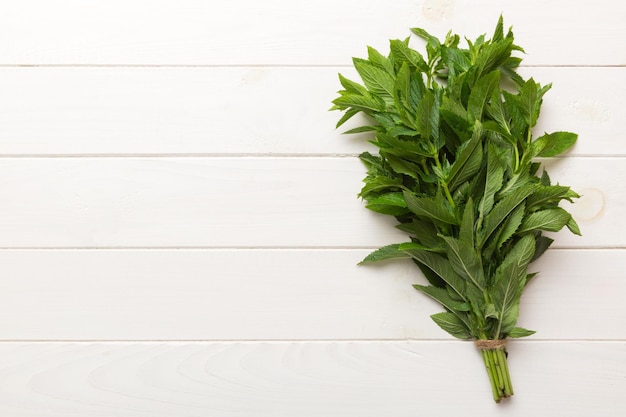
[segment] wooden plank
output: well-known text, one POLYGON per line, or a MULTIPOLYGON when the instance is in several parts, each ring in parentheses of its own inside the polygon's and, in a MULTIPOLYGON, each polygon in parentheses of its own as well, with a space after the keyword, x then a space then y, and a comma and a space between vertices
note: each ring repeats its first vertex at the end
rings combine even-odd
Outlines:
MULTIPOLYGON (((443 309, 410 286, 426 281, 411 262, 399 262, 363 267, 355 266, 370 251, 366 250, 83 250, 2 250, 0 254, 3 276, 0 286, 0 325, 2 340, 257 340, 452 339, 431 321, 429 316, 443 309)), ((519 325, 538 331, 531 340, 626 339, 626 315, 622 314, 622 296, 626 291, 626 281, 622 279, 626 264, 625 250, 554 250, 549 251, 530 270, 541 272, 528 287, 522 300, 519 325)))
POLYGON ((248 0, 233 0, 217 4, 199 0, 160 0, 148 2, 140 0, 112 0, 98 5, 75 0, 54 3, 42 0, 26 0, 4 5, 0 21, 0 38, 10 40, 3 45, 0 63, 6 65, 27 64, 164 65, 247 65, 251 64, 322 65, 346 65, 352 56, 364 53, 366 43, 384 49, 389 38, 405 38, 409 33, 408 27, 423 26, 442 37, 449 29, 471 38, 486 32, 490 34, 500 13, 504 14, 507 25, 515 26, 518 42, 528 51, 527 64, 536 65, 624 65, 626 56, 622 46, 626 41, 624 26, 625 11, 610 0, 600 0, 593 2, 557 0, 548 3, 536 0, 507 4, 494 0, 471 1, 429 0, 422 2, 406 0, 383 3, 377 0, 321 0, 304 4, 286 0, 268 0, 261 3, 248 0))
MULTIPOLYGON (((4 201, 0 208, 0 247, 18 248, 41 247, 370 247, 406 240, 405 235, 393 228, 394 219, 367 211, 357 197, 364 169, 356 158, 36 158, 8 158, 0 160, 0 190, 4 201)), ((556 245, 562 247, 625 247, 624 236, 614 232, 625 228, 621 209, 626 203, 623 185, 626 180, 626 166, 622 158, 566 158, 549 161, 548 165, 554 181, 570 185, 585 196, 571 208, 585 235, 580 237, 564 232, 558 235, 556 245)))
MULTIPOLYGON (((345 137, 333 128, 341 114, 327 111, 339 88, 337 72, 358 80, 354 70, 336 67, 295 67, 195 68, 0 68, 0 152, 4 155, 85 155, 260 154, 314 154, 318 155, 355 154, 371 148, 367 143, 368 135, 345 137)), ((626 141, 622 140, 622 120, 626 119, 626 68, 523 68, 522 74, 545 84, 553 81, 553 89, 546 96, 537 132, 567 130, 579 133, 580 139, 569 155, 626 155, 626 141)), ((365 122, 359 118, 351 126, 365 122)))
POLYGON ((518 417, 541 414, 554 409, 570 417, 617 416, 625 409, 626 363, 623 359, 626 348, 625 342, 582 342, 550 343, 513 341, 509 346, 509 365, 516 397, 498 405, 492 401, 488 380, 480 356, 469 342, 392 342, 176 343, 77 343, 0 344, 0 413, 13 417, 63 417, 71 415, 90 417, 172 416, 189 417, 221 416, 225 417, 356 416, 474 415, 518 417))

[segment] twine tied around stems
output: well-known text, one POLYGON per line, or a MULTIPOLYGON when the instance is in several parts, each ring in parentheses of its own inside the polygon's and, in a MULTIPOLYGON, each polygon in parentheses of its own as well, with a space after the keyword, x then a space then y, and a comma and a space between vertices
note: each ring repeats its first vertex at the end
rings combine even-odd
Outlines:
POLYGON ((477 349, 482 350, 494 350, 504 348, 506 345, 506 340, 504 339, 487 340, 481 339, 475 339, 474 343, 477 349))

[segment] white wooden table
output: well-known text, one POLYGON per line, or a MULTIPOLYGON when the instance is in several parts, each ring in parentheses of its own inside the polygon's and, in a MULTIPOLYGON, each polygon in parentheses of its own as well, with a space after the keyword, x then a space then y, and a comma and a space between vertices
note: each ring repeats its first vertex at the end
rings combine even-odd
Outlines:
POLYGON ((279 417, 538 416, 542 415, 612 417, 626 414, 626 191, 626 6, 617 1, 376 0, 264 0, 111 0, 104 2, 72 0, 2 0, 0 12, 0 416, 5 417, 279 417), (363 137, 345 137, 333 129, 339 114, 326 111, 339 88, 337 72, 353 77, 350 57, 365 55, 365 44, 387 53, 387 39, 408 37, 410 27, 423 27, 440 37, 450 29, 470 38, 492 30, 501 12, 527 53, 521 73, 554 86, 545 98, 539 131, 569 130, 580 134, 579 143, 565 158, 546 161, 551 176, 584 195, 571 209, 582 229, 583 238, 558 233, 554 247, 533 268, 542 272, 525 292, 519 325, 539 331, 533 337, 509 343, 509 361, 516 395, 509 402, 494 405, 480 356, 470 344, 449 338, 427 317, 440 308, 410 287, 424 280, 408 262, 357 268, 356 263, 375 247, 405 240, 388 219, 365 210, 356 196, 364 170, 355 155, 368 148, 363 137))

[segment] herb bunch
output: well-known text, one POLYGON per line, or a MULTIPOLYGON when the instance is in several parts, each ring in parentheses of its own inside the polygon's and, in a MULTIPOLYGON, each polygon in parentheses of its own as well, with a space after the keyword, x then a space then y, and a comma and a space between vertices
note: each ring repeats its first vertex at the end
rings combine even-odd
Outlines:
POLYGON ((368 169, 360 195, 370 210, 395 217, 399 223, 396 227, 408 234, 410 242, 389 245, 372 252, 362 263, 402 258, 412 259, 431 285, 414 285, 416 289, 440 303, 446 310, 431 316, 435 323, 454 337, 475 341, 487 368, 495 402, 513 394, 504 344, 504 339, 528 336, 535 332, 516 326, 522 292, 534 274, 528 272, 528 265, 543 254, 553 241, 542 233, 559 231, 564 227, 579 235, 580 231, 571 214, 559 206, 561 200, 571 201, 579 196, 568 187, 552 184, 546 171, 534 159, 538 157, 553 157, 565 151, 575 143, 578 135, 567 132, 556 132, 534 137, 533 130, 539 116, 543 96, 551 87, 521 77, 516 71, 522 60, 514 52, 524 50, 515 44, 511 28, 505 35, 501 16, 490 40, 483 35, 461 48, 459 35, 448 33, 443 42, 423 29, 415 28, 411 31, 425 41, 426 57, 409 47, 409 39, 391 41, 388 57, 368 46, 368 59, 354 58, 353 63, 363 83, 357 83, 339 75, 342 88, 331 109, 344 112, 337 127, 361 112, 370 122, 345 133, 374 132, 372 142, 379 150, 377 155, 366 152, 359 157, 368 169))

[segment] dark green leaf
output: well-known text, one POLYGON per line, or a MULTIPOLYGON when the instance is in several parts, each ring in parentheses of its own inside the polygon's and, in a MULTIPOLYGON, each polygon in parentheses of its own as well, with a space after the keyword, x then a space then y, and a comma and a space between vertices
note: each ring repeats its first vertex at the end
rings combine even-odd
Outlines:
POLYGON ((422 170, 418 165, 412 162, 402 158, 395 155, 392 155, 384 151, 380 151, 385 157, 388 164, 395 173, 402 174, 409 176, 417 180, 421 179, 420 178, 420 173, 422 170))
POLYGON ((518 233, 523 233, 536 230, 549 231, 555 232, 558 231, 570 222, 571 216, 568 212, 561 208, 556 208, 552 209, 548 209, 539 211, 532 213, 526 217, 519 228, 518 233))
POLYGON ((431 222, 425 221, 421 221, 417 219, 412 219, 411 223, 403 223, 395 226, 400 230, 413 235, 419 240, 419 242, 425 246, 433 248, 441 247, 443 243, 439 238, 437 229, 431 222))
POLYGON ((535 253, 530 261, 533 262, 539 258, 551 245, 553 243, 553 239, 549 238, 545 236, 539 236, 536 240, 536 246, 535 253))
POLYGON ((480 231, 478 240, 479 246, 482 246, 495 230, 517 206, 521 204, 530 194, 536 190, 536 185, 526 185, 514 191, 501 200, 485 218, 485 222, 482 230, 480 231))
POLYGON ((439 133, 439 105, 434 94, 429 91, 427 91, 419 102, 417 106, 416 112, 418 128, 421 135, 424 139, 428 141, 432 138, 437 138, 439 133))
POLYGON ((448 185, 450 190, 453 191, 464 182, 473 176, 480 168, 483 154, 481 142, 482 130, 479 122, 477 122, 474 128, 474 132, 471 140, 462 145, 459 151, 455 161, 452 165, 448 179, 448 185))
POLYGON ((407 245, 401 245, 399 249, 404 252, 423 265, 427 267, 440 277, 445 282, 464 300, 468 300, 465 297, 466 289, 466 285, 462 278, 457 274, 447 259, 442 256, 436 254, 429 251, 407 245))
POLYGON ((470 327, 468 315, 457 307, 462 307, 463 303, 460 303, 451 298, 446 289, 432 286, 413 285, 414 288, 438 302, 447 309, 458 317, 463 323, 466 328, 470 327))
POLYGON ((404 198, 409 210, 418 216, 447 224, 458 225, 459 223, 451 208, 444 201, 441 197, 418 197, 411 193, 405 191, 404 198))
POLYGON ((480 78, 476 84, 472 89, 469 97, 468 108, 468 112, 470 119, 482 121, 483 109, 488 100, 491 96, 493 91, 498 87, 500 80, 500 72, 496 70, 491 72, 480 78))
POLYGON ((569 196, 571 191, 569 187, 555 185, 553 186, 541 186, 532 194, 527 198, 527 205, 529 210, 545 207, 546 204, 551 203, 555 203, 569 196))
POLYGON ((447 254, 451 265, 457 274, 471 282, 480 289, 485 288, 485 278, 481 258, 474 248, 469 242, 458 240, 452 237, 442 236, 447 246, 447 254))
POLYGON ((508 241, 518 230, 520 225, 521 224, 525 214, 525 204, 523 201, 519 206, 515 208, 511 214, 507 218, 497 236, 495 243, 497 249, 500 249, 504 243, 508 241))
POLYGON ((475 224, 474 205, 471 197, 467 202, 463 212, 459 232, 459 240, 467 243, 469 246, 474 247, 475 237, 474 238, 475 229, 474 231, 475 224))
POLYGON ((497 192, 501 189, 503 182, 504 169, 503 168, 496 149, 493 144, 489 144, 487 152, 488 156, 486 181, 483 196, 478 206, 479 217, 482 219, 488 213, 492 210, 494 203, 494 198, 497 192))

